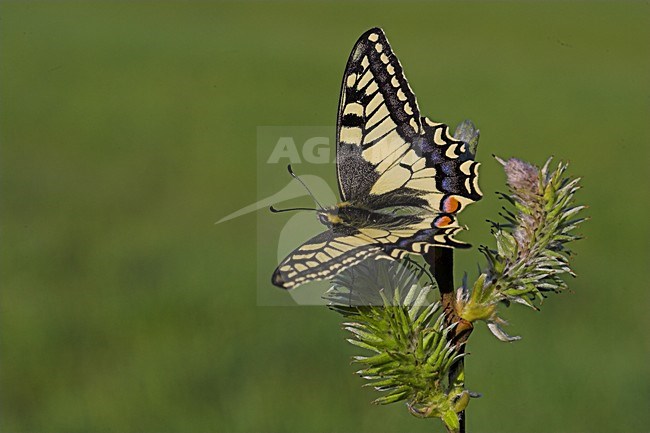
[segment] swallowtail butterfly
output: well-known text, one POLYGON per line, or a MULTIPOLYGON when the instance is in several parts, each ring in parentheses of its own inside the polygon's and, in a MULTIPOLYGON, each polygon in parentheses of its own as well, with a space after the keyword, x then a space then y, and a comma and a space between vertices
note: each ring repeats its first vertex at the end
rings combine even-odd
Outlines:
MULTIPOLYGON (((446 125, 421 116, 416 99, 405 78, 402 67, 381 29, 373 28, 364 33, 356 43, 348 60, 343 79, 337 122, 337 153, 336 162, 339 192, 342 202, 330 208, 318 210, 318 218, 328 229, 304 243, 282 261, 272 276, 272 283, 287 290, 310 281, 328 279, 369 257, 393 259, 401 258, 408 253, 424 255, 432 247, 469 247, 453 237, 461 229, 456 220, 456 214, 469 204, 482 198, 478 183, 478 162, 473 161, 475 148, 469 141, 454 138, 446 125)), ((476 139, 479 133, 471 127, 476 139)))

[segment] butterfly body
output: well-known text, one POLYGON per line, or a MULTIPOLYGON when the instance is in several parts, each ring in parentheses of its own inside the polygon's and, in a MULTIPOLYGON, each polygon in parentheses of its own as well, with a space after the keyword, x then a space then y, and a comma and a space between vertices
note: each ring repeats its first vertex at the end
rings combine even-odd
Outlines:
POLYGON ((327 228, 336 232, 353 232, 363 228, 372 227, 378 227, 395 228, 400 226, 408 216, 398 214, 399 208, 374 209, 366 207, 349 202, 343 202, 333 207, 322 210, 318 212, 319 219, 327 228))
POLYGON ((465 124, 463 140, 453 138, 446 124, 434 122, 420 114, 416 99, 405 78, 400 64, 381 29, 372 28, 360 37, 350 55, 343 78, 337 125, 337 174, 341 203, 318 211, 318 218, 327 227, 326 231, 309 240, 290 254, 276 269, 271 282, 287 290, 309 281, 327 279, 369 257, 395 259, 408 254, 424 254, 434 247, 468 247, 453 237, 461 229, 456 220, 456 214, 467 205, 481 198, 478 182, 478 164, 474 159, 478 131, 470 124, 465 124))

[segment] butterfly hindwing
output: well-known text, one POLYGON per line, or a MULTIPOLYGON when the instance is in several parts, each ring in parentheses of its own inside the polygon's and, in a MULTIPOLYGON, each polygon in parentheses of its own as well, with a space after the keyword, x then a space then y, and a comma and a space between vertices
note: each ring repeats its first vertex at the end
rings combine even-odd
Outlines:
POLYGON ((462 229, 456 222, 453 215, 441 214, 443 215, 424 217, 420 222, 413 224, 406 224, 399 229, 393 230, 393 235, 398 238, 392 242, 388 242, 383 245, 384 252, 394 258, 401 258, 407 253, 419 254, 420 255, 428 253, 431 248, 439 246, 461 248, 469 247, 469 244, 456 240, 453 236, 462 229))
POLYGON ((373 213, 372 218, 358 229, 359 234, 372 238, 376 244, 380 244, 384 252, 394 258, 401 258, 405 253, 425 254, 433 247, 438 246, 457 247, 462 248, 470 245, 458 241, 453 238, 454 234, 461 230, 453 214, 433 214, 420 211, 416 212, 398 214, 379 212, 373 213))
MULTIPOLYGON (((482 197, 478 184, 478 169, 480 164, 473 160, 473 155, 467 143, 456 139, 450 135, 448 126, 442 123, 436 123, 423 116, 422 121, 423 132, 422 136, 391 171, 407 170, 408 174, 402 174, 407 179, 401 187, 426 200, 429 208, 435 212, 454 214, 459 212, 463 207, 476 201, 482 197)), ((383 175, 391 175, 390 171, 383 175)))

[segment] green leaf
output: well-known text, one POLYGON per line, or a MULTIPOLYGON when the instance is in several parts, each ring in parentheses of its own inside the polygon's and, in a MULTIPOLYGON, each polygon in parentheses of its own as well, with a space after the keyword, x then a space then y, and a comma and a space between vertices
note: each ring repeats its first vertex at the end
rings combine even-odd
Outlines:
POLYGON ((509 233, 505 231, 499 231, 495 236, 497 244, 497 250, 499 255, 506 257, 512 257, 516 256, 517 247, 517 243, 514 237, 509 233))
POLYGON ((446 426, 449 431, 453 432, 458 432, 460 428, 460 423, 459 418, 457 413, 450 409, 443 413, 442 420, 446 426))
POLYGON ((370 366, 378 366, 386 364, 394 360, 392 358, 388 353, 383 352, 373 356, 367 357, 361 356, 357 356, 353 357, 354 361, 353 362, 366 364, 370 366))
POLYGON ((355 339, 350 338, 346 340, 352 344, 359 347, 375 352, 380 353, 380 351, 376 348, 375 347, 355 339))
POLYGON ((408 397, 406 392, 398 394, 394 395, 389 395, 380 397, 372 401, 373 404, 384 405, 404 400, 408 397))

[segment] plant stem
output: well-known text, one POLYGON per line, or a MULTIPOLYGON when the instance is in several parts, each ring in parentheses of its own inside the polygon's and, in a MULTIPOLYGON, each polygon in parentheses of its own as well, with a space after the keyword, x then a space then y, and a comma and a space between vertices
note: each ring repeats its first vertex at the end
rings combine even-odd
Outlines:
MULTIPOLYGON (((445 316, 445 322, 449 325, 457 322, 457 326, 449 333, 448 339, 459 345, 466 342, 473 329, 472 323, 460 318, 456 312, 455 303, 455 291, 453 275, 453 249, 449 248, 434 248, 424 256, 425 261, 429 264, 430 270, 437 282, 439 287, 441 298, 441 302, 445 316)), ((464 382, 464 358, 460 358, 452 367, 448 379, 450 387, 455 383, 464 382)), ((466 415, 464 410, 459 414, 460 426, 459 433, 465 433, 465 423, 466 415)), ((464 352, 464 347, 460 349, 464 352)))

